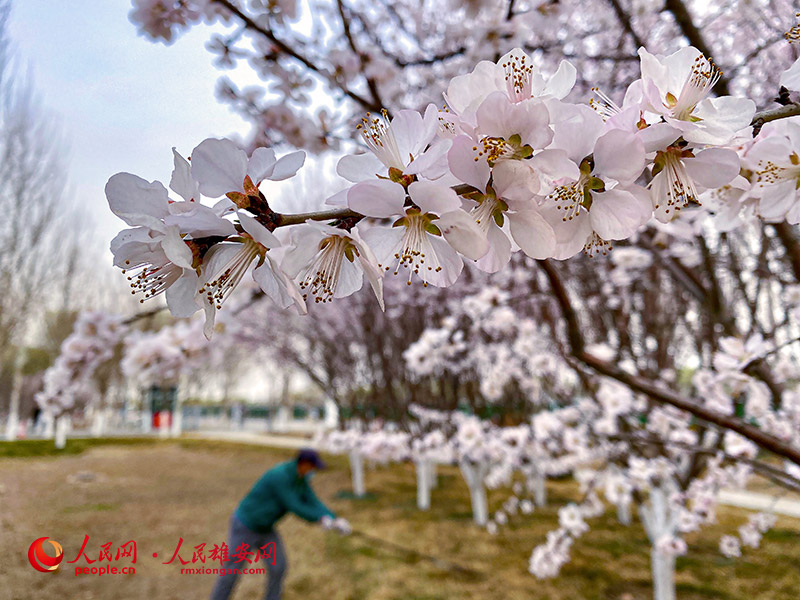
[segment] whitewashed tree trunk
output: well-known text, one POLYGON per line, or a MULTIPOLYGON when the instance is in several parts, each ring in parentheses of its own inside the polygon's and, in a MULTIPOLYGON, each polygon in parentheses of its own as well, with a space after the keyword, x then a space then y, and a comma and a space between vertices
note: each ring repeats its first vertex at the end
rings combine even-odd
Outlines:
POLYGON ((427 510, 430 508, 431 494, 431 479, 430 474, 433 464, 430 460, 424 459, 415 460, 415 465, 417 484, 417 505, 420 510, 427 510))
POLYGON ((674 482, 666 482, 656 487, 651 487, 648 502, 640 506, 640 515, 651 544, 651 567, 653 579, 654 600, 675 600, 675 558, 658 550, 656 545, 659 539, 665 536, 674 536, 677 530, 677 512, 670 508, 668 500, 669 496, 676 488, 674 482))
POLYGON ((153 428, 152 423, 153 416, 151 410, 143 410, 141 418, 141 428, 143 433, 151 433, 153 428))
POLYGON ((629 526, 631 523, 631 511, 630 513, 631 498, 628 496, 620 496, 620 497, 617 503, 617 512, 618 520, 622 525, 629 526))
POLYGON ((290 418, 289 415, 289 410, 287 406, 282 405, 278 407, 276 417, 274 421, 274 427, 276 432, 284 432, 288 431, 290 418))
POLYGON ((45 411, 43 411, 40 417, 42 424, 42 436, 46 439, 53 439, 55 432, 55 419, 52 413, 45 411))
POLYGON ((95 395, 92 408, 92 416, 91 433, 92 437, 99 437, 103 436, 106 430, 106 412, 102 405, 104 400, 99 396, 95 395))
POLYGON ((336 429, 339 423, 339 412, 338 405, 330 398, 325 398, 324 403, 324 418, 323 420, 324 428, 329 430, 336 429))
POLYGON ((432 490, 438 487, 437 463, 433 461, 429 461, 428 465, 429 485, 432 490))
POLYGON ((67 434, 71 424, 69 415, 61 415, 55 418, 55 446, 57 449, 61 449, 65 448, 67 438, 67 434))
POLYGON ((104 434, 105 425, 104 421, 105 415, 103 411, 99 410, 94 410, 92 415, 92 419, 91 432, 92 437, 100 437, 104 434))
POLYGON ((484 483, 488 468, 487 463, 472 463, 468 461, 460 461, 459 464, 462 474, 469 488, 474 522, 480 526, 485 526, 488 521, 488 505, 484 483))
POLYGON ((651 550, 651 564, 654 587, 654 600, 675 600, 675 583, 674 579, 675 569, 675 557, 660 552, 653 547, 651 550))
POLYGON ((527 491, 532 494, 534 498, 534 502, 537 507, 542 507, 546 505, 547 499, 546 479, 544 475, 534 463, 524 468, 527 491))
POLYGON ((350 464, 353 490, 354 495, 357 497, 363 497, 366 493, 364 475, 364 465, 363 456, 356 450, 354 450, 349 453, 349 460, 350 464))
POLYGON ((188 391, 189 381, 187 375, 182 375, 179 380, 176 400, 171 423, 170 433, 171 437, 178 437, 182 434, 183 420, 183 410, 182 406, 185 398, 188 398, 188 391))
POLYGON ((10 402, 8 418, 6 424, 5 436, 7 440, 17 440, 19 429, 19 405, 23 380, 22 369, 24 365, 24 357, 22 353, 18 353, 14 363, 14 368, 10 398, 10 402))

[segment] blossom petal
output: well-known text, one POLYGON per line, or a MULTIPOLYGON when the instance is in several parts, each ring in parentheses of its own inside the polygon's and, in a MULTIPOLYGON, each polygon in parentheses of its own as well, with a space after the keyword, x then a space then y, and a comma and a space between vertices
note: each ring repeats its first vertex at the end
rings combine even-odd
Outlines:
POLYGON ((448 161, 451 172, 461 181, 478 189, 483 192, 489 179, 491 170, 486 160, 482 158, 475 160, 477 153, 473 148, 476 144, 470 137, 462 135, 455 138, 448 153, 448 161))
POLYGON ((510 260, 511 254, 511 243, 507 235, 503 229, 492 223, 487 232, 487 240, 489 241, 490 247, 487 253, 477 261, 476 266, 481 270, 488 273, 494 273, 499 271, 505 267, 510 260))
POLYGON ((254 240, 266 248, 274 248, 282 245, 280 240, 262 224, 258 222, 255 218, 243 212, 239 211, 237 215, 244 230, 253 237, 254 240))
POLYGON ((645 152, 643 142, 631 132, 620 130, 611 130, 600 137, 596 142, 593 156, 595 160, 595 171, 602 178, 608 177, 622 183, 632 183, 643 171, 645 164, 645 152))
POLYGON ((265 179, 270 178, 276 165, 276 158, 274 150, 270 148, 260 147, 254 150, 247 164, 247 174, 256 185, 265 179))
POLYGON ((198 298, 197 290, 198 278, 194 270, 185 269, 182 276, 166 290, 165 297, 170 313, 177 318, 186 318, 191 316, 201 308, 198 298))
POLYGON ((282 308, 288 308, 294 305, 302 315, 307 312, 307 308, 297 287, 280 269, 268 254, 263 263, 253 271, 253 278, 262 290, 278 305, 282 308))
POLYGON ((475 67, 471 73, 454 77, 449 82, 445 96, 448 106, 457 114, 468 117, 475 112, 480 104, 489 93, 506 89, 505 72, 499 65, 489 61, 481 61, 475 67))
POLYGON ((448 187, 429 182, 419 181, 411 183, 408 188, 409 195, 414 203, 419 206, 423 213, 433 213, 438 215, 459 209, 461 206, 461 202, 453 189, 448 187))
POLYGON ((403 186, 389 180, 376 179, 357 183, 348 191, 347 200, 349 208, 363 215, 379 218, 385 218, 398 215, 402 213, 406 195, 403 186))
POLYGON ((630 237, 652 213, 652 203, 646 194, 637 196, 630 192, 623 189, 616 188, 602 193, 593 194, 593 199, 589 215, 592 228, 603 240, 618 240, 630 237))
POLYGON ((792 91, 800 91, 800 57, 792 65, 792 66, 781 74, 780 81, 780 85, 783 86, 792 91))
POLYGON ((351 295, 362 288, 363 282, 363 273, 360 263, 352 262, 346 257, 343 257, 334 293, 334 298, 343 298, 351 295))
POLYGON ((494 167, 492 176, 493 180, 492 186, 498 197, 514 200, 524 205, 532 205, 536 203, 535 196, 540 190, 540 181, 530 164, 531 161, 502 161, 494 167))
POLYGON ((283 156, 276 162, 272 171, 266 178, 272 181, 281 181, 294 176, 304 163, 306 156, 305 151, 296 151, 283 156))
POLYGON ((530 257, 540 259, 551 257, 555 251, 556 239, 553 228, 537 210, 526 210, 508 214, 510 232, 513 239, 523 252, 530 257))
POLYGON ((683 138, 690 142, 700 144, 726 145, 732 141, 736 133, 748 127, 751 122, 756 110, 756 104, 750 99, 726 96, 717 98, 711 98, 704 100, 697 105, 692 114, 700 120, 695 122, 696 129, 684 133, 683 138))
POLYGON ((431 236, 430 243, 436 256, 436 260, 441 268, 440 271, 423 269, 420 273, 420 278, 424 281, 438 287, 446 287, 452 285, 457 279, 463 269, 463 261, 461 257, 447 241, 437 236, 431 236))
POLYGON ((797 202, 795 182, 790 180, 765 188, 761 195, 758 212, 762 219, 768 222, 778 222, 784 220, 793 207, 797 202))
POLYGON ((191 156, 191 174, 198 181, 200 193, 209 197, 219 197, 229 192, 242 190, 245 177, 247 173, 248 160, 245 152, 229 139, 221 139, 209 138, 200 143, 194 150, 191 156))
POLYGON ((663 150, 668 146, 675 142, 681 135, 681 131, 675 127, 667 123, 657 123, 647 127, 639 132, 637 135, 642 142, 647 153, 663 150))
POLYGON ((551 226, 555 235, 556 242, 552 257, 558 260, 562 260, 572 257, 583 249, 592 232, 588 214, 582 211, 571 220, 563 221, 563 211, 557 210, 554 205, 542 209, 541 213, 551 226))
POLYGON ((170 185, 171 189, 187 201, 194 200, 199 200, 199 196, 198 183, 191 177, 191 167, 188 161, 178 153, 174 147, 172 149, 174 157, 174 167, 171 178, 170 185))
POLYGON ((347 196, 350 188, 346 188, 332 195, 325 200, 325 204, 331 206, 347 207, 347 196))
POLYGON ((430 180, 439 179, 448 173, 448 163, 447 156, 451 147, 452 141, 447 139, 435 140, 430 148, 415 158, 415 160, 409 164, 405 171, 406 174, 418 174, 430 180))
POLYGON ((684 160, 686 170, 696 183, 708 189, 714 189, 722 186, 730 182, 739 174, 740 166, 740 160, 738 154, 733 150, 722 148, 711 148, 698 152, 695 157, 684 160))
POLYGON ((338 174, 353 183, 374 179, 377 174, 386 174, 387 170, 381 161, 371 152, 368 152, 363 154, 343 156, 338 162, 336 170, 338 174))
POLYGON ((595 142, 603 131, 604 122, 598 113, 586 105, 574 105, 553 101, 548 104, 553 130, 552 144, 548 145, 550 149, 560 149, 566 151, 570 159, 579 164, 582 160, 592 152, 595 142))
POLYGON ((168 213, 169 198, 167 190, 158 180, 151 183, 137 176, 127 173, 118 173, 110 178, 105 187, 105 192, 111 211, 128 224, 132 226, 144 225, 152 227, 158 224, 168 213))
POLYGON ((414 110, 405 109, 397 112, 391 121, 390 127, 397 145, 399 157, 403 162, 403 167, 408 165, 412 156, 416 156, 420 151, 426 147, 436 133, 436 129, 429 126, 425 128, 422 115, 414 110))
POLYGON ((226 236, 236 234, 236 229, 230 221, 219 216, 215 210, 198 202, 181 201, 169 205, 169 215, 164 220, 166 225, 179 227, 181 233, 190 235, 194 238, 212 236, 226 236))
POLYGON ((319 251, 319 247, 320 243, 325 236, 322 232, 307 225, 300 225, 293 229, 291 233, 291 245, 287 250, 281 262, 281 268, 291 279, 296 279, 302 270, 309 265, 319 251))
POLYGON ((184 269, 192 269, 192 261, 193 257, 191 251, 180 235, 178 228, 173 226, 168 228, 164 237, 161 243, 165 253, 171 262, 184 269))
POLYGON ((371 249, 362 238, 357 227, 350 232, 359 251, 358 257, 362 268, 369 282, 378 301, 382 311, 385 310, 383 295, 383 273, 378 266, 377 259, 371 249))
POLYGON ((442 214, 439 220, 435 221, 446 241, 456 250, 466 257, 476 261, 489 251, 489 244, 483 232, 468 213, 460 209, 442 214))
POLYGON ((390 266, 404 235, 404 228, 400 227, 392 227, 372 226, 361 234, 363 240, 370 248, 374 254, 380 267, 386 268, 390 266))
POLYGON ((544 93, 560 100, 567 96, 574 86, 576 81, 577 71, 575 67, 568 61, 562 60, 557 71, 548 81, 544 89, 544 93))

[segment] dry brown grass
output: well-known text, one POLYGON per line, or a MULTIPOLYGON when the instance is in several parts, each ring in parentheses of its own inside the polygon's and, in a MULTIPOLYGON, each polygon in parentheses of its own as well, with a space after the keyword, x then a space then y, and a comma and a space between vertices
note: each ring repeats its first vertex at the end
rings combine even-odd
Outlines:
MULTIPOLYGON (((242 495, 266 468, 292 454, 288 451, 196 441, 127 447, 104 446, 78 456, 0 460, 0 556, 0 599, 27 600, 45 598, 183 600, 209 597, 214 575, 180 575, 177 566, 160 564, 171 556, 180 536, 185 540, 182 551, 203 542, 213 545, 225 540, 228 517, 242 495), (97 553, 102 543, 137 540, 139 556, 136 575, 75 576, 67 564, 51 575, 37 572, 28 565, 25 552, 36 537, 49 536, 63 544, 67 560, 74 559, 86 533, 90 536, 87 548, 97 553), (93 481, 69 483, 69 475, 88 470, 97 476, 93 481)), ((332 456, 332 469, 315 478, 317 494, 358 529, 463 564, 484 573, 479 579, 458 576, 353 537, 341 538, 290 516, 279 527, 288 548, 290 567, 285 596, 286 600, 512 599, 645 599, 651 597, 647 541, 638 522, 628 528, 617 526, 611 513, 593 521, 591 531, 574 545, 573 560, 556 580, 538 581, 527 573, 527 560, 531 550, 556 523, 556 506, 576 493, 572 482, 549 482, 551 505, 529 517, 518 517, 495 538, 471 525, 467 490, 456 469, 440 469, 441 486, 434 491, 432 511, 425 513, 416 510, 413 468, 407 464, 367 471, 368 488, 376 494, 368 501, 336 497, 350 486, 345 460, 332 456)), ((748 551, 737 561, 723 559, 716 550, 720 533, 732 531, 746 519, 746 512, 724 508, 719 515, 720 524, 689 538, 690 554, 678 561, 678 597, 682 600, 706 599, 793 600, 800 597, 800 521, 781 517, 758 551, 748 551)), ((243 576, 234 598, 260 599, 264 575, 243 576)), ((505 496, 492 492, 489 503, 496 508, 505 496)))

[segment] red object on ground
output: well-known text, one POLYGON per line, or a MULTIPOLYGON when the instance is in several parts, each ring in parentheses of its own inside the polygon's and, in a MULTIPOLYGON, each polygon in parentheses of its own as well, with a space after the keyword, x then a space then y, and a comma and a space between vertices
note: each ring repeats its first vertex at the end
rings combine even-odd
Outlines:
POLYGON ((171 420, 172 415, 170 411, 161 411, 153 414, 152 419, 152 427, 155 429, 159 429, 163 426, 164 427, 171 427, 171 420))

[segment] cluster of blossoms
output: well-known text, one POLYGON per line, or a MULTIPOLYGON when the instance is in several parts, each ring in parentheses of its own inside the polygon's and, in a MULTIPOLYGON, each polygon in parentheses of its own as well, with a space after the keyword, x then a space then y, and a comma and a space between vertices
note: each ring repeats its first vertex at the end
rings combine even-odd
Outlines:
POLYGON ((209 19, 214 16, 217 11, 211 9, 207 0, 133 0, 130 15, 132 21, 140 24, 141 30, 154 39, 162 39, 166 42, 171 42, 174 34, 178 29, 185 28, 190 23, 204 18, 209 19))
POLYGON ((123 374, 141 386, 169 383, 177 383, 182 375, 201 371, 207 368, 213 359, 212 354, 225 351, 221 344, 210 345, 203 335, 201 321, 192 320, 179 322, 162 328, 155 332, 133 332, 125 338, 124 354, 120 365, 123 374))
POLYGON ((541 325, 531 318, 521 318, 510 305, 512 293, 495 286, 488 286, 477 293, 449 303, 447 316, 443 319, 440 327, 427 327, 418 340, 405 349, 404 356, 408 369, 414 374, 420 377, 449 373, 468 374, 479 382, 481 394, 491 402, 499 400, 510 384, 515 383, 529 400, 534 401, 541 396, 541 382, 558 374, 556 356, 547 350, 546 336, 542 334, 541 325))
MULTIPOLYGON (((622 523, 630 523, 632 506, 637 506, 653 548, 653 560, 667 588, 675 557, 689 551, 684 535, 716 521, 716 509, 721 489, 743 489, 758 467, 756 444, 738 434, 697 423, 689 414, 672 407, 654 404, 617 381, 602 379, 590 398, 572 399, 566 407, 535 412, 526 423, 515 427, 469 426, 470 439, 478 439, 481 432, 492 432, 502 449, 502 458, 487 463, 484 481, 488 487, 513 486, 515 470, 529 478, 528 464, 549 475, 573 473, 582 486, 584 501, 561 508, 559 525, 531 555, 530 572, 539 577, 555 577, 569 558, 571 545, 588 527, 587 520, 603 512, 601 496, 617 510, 622 523)), ((756 334, 747 339, 722 337, 708 367, 694 370, 690 394, 716 413, 739 416, 788 443, 797 444, 800 423, 795 390, 800 373, 788 354, 756 334), (766 359, 785 388, 781 404, 773 404, 768 385, 746 372, 755 362, 766 359)), ((412 351, 411 357, 430 368, 447 368, 457 376, 471 373, 470 352, 485 353, 478 336, 467 339, 433 328, 433 336, 424 331, 421 338, 431 352, 412 351)), ((609 285, 623 285, 651 263, 652 257, 637 248, 624 248, 614 263, 609 285)), ((774 520, 773 516, 760 513, 740 529, 740 538, 753 546, 774 520)), ((497 533, 517 512, 520 500, 515 492, 485 525, 490 532, 497 533)), ((490 305, 501 310, 507 304, 498 290, 491 289, 463 299, 468 308, 476 298, 491 297, 490 305)), ((478 311, 468 329, 483 331, 479 320, 486 319, 486 331, 491 331, 496 318, 488 310, 478 311)), ((796 485, 798 471, 788 462, 783 472, 767 466, 767 476, 786 476, 786 481, 796 485)), ((610 361, 616 354, 610 345, 593 344, 588 350, 593 355, 610 361)), ((734 554, 740 539, 725 536, 720 546, 723 553, 734 554)), ((795 289, 786 290, 788 304, 796 305, 795 289)), ((458 316, 460 332, 464 329, 465 308, 458 316)), ((623 367, 634 373, 636 367, 622 360, 623 367)), ((513 352, 509 350, 509 364, 514 364, 513 352)), ((559 360, 556 371, 566 369, 559 360)))
POLYGON ((292 177, 303 164, 304 152, 295 152, 278 159, 270 148, 257 148, 250 158, 230 140, 208 138, 193 150, 190 163, 176 152, 170 189, 183 200, 173 201, 164 185, 124 173, 113 176, 105 189, 112 210, 130 226, 111 243, 116 265, 127 270, 133 289, 148 298, 164 292, 173 315, 184 317, 204 308, 207 336, 212 333, 215 314, 253 265, 253 280, 281 307, 306 312, 306 301, 324 302, 357 292, 366 276, 379 302, 383 302, 382 277, 392 273, 440 287, 453 285, 468 260, 487 273, 503 269, 517 250, 534 259, 565 259, 583 250, 588 254, 604 253, 617 241, 633 237, 647 222, 670 223, 683 208, 699 205, 704 190, 731 197, 740 189, 760 201, 764 216, 794 217, 769 209, 794 203, 793 132, 765 126, 754 142, 750 125, 756 106, 748 99, 710 96, 720 73, 714 64, 691 46, 664 58, 640 49, 641 77, 630 85, 620 106, 599 92, 589 105, 564 101, 574 84, 577 72, 566 60, 550 78, 543 77, 523 50, 513 50, 495 63, 482 60, 471 73, 453 78, 447 89, 445 110, 429 105, 424 113, 408 110, 367 116, 359 126, 367 152, 342 157, 336 169, 351 185, 326 200, 332 211, 286 216, 273 211, 258 185, 264 180, 279 181, 292 177), (202 198, 222 198, 209 207, 202 198))
POLYGON ((57 416, 70 411, 80 403, 90 401, 97 393, 93 380, 93 376, 96 370, 113 356, 114 350, 127 332, 127 328, 119 317, 98 312, 85 312, 78 315, 73 331, 62 343, 59 355, 52 366, 44 372, 44 389, 35 395, 35 401, 44 412, 57 416))
POLYGON ((315 444, 328 452, 335 454, 348 454, 356 451, 365 459, 381 464, 406 461, 410 458, 409 443, 409 434, 398 430, 390 424, 384 427, 379 422, 374 422, 364 431, 355 426, 344 430, 336 430, 324 433, 315 440, 315 444))
POLYGON ((719 547, 722 554, 730 558, 741 557, 741 547, 744 545, 756 549, 760 546, 761 538, 775 523, 775 516, 767 513, 757 513, 750 516, 746 524, 739 527, 739 536, 725 535, 721 537, 719 547))

